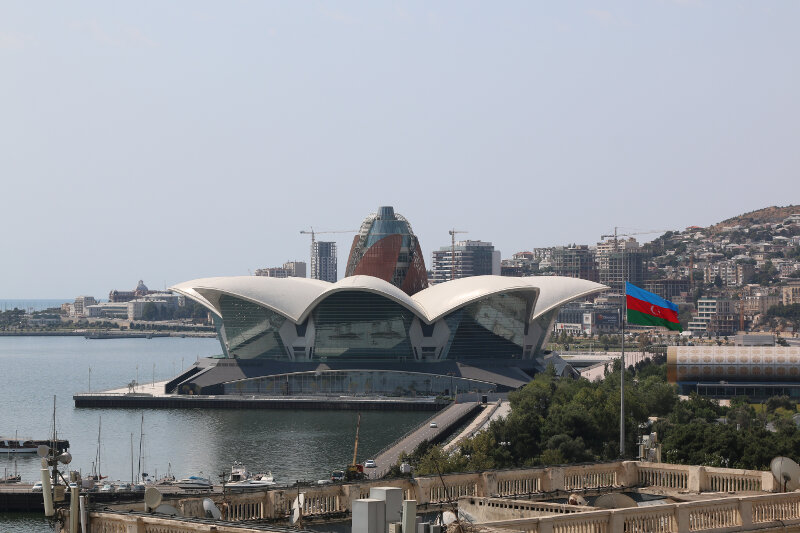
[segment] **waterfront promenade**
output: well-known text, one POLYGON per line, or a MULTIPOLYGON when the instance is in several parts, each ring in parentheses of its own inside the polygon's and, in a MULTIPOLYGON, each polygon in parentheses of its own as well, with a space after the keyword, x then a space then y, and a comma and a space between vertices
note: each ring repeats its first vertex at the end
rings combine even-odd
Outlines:
POLYGON ((166 408, 267 409, 371 410, 437 411, 450 403, 431 397, 396 397, 337 395, 279 396, 257 395, 188 395, 168 394, 164 392, 167 381, 142 383, 100 392, 86 392, 73 395, 75 407, 84 408, 166 408))

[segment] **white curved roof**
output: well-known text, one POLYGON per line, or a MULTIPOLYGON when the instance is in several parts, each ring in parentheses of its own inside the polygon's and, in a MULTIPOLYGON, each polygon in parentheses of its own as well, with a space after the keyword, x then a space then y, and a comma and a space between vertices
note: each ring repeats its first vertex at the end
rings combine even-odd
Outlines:
POLYGON ((219 304, 219 296, 226 294, 244 299, 268 308, 297 322, 302 314, 316 299, 333 285, 328 282, 306 278, 274 278, 262 276, 234 276, 224 277, 203 278, 181 283, 169 289, 194 299, 218 315, 223 316, 219 304), (197 299, 195 295, 200 295, 202 299, 197 299))
POLYGON ((580 279, 555 276, 522 277, 478 276, 463 278, 432 286, 410 297, 391 283, 372 276, 351 276, 334 283, 304 278, 275 278, 256 276, 240 276, 197 279, 175 285, 171 289, 197 301, 220 316, 219 297, 224 294, 238 297, 270 309, 298 323, 302 323, 319 303, 332 294, 344 291, 364 291, 382 295, 404 306, 427 323, 432 323, 448 313, 484 297, 496 294, 520 291, 529 292, 536 300, 532 318, 536 318, 549 311, 572 300, 598 293, 608 288, 604 285, 580 279))
POLYGON ((461 278, 432 286, 412 296, 426 309, 429 322, 433 322, 444 315, 479 299, 490 295, 515 291, 529 291, 534 298, 539 288, 533 283, 522 281, 527 278, 506 277, 486 275, 461 278))
POLYGON ((422 318, 426 318, 427 314, 424 309, 415 301, 415 297, 410 297, 403 291, 394 285, 382 279, 376 277, 364 275, 357 275, 343 278, 335 283, 327 283, 328 287, 326 291, 315 299, 308 307, 302 315, 299 321, 304 321, 318 303, 334 293, 345 291, 358 291, 369 292, 381 295, 390 299, 405 307, 422 318))
POLYGON ((581 279, 561 276, 538 276, 521 279, 537 280, 535 282, 540 289, 540 295, 534 311, 533 318, 537 318, 543 314, 570 301, 603 292, 609 288, 605 285, 581 279))

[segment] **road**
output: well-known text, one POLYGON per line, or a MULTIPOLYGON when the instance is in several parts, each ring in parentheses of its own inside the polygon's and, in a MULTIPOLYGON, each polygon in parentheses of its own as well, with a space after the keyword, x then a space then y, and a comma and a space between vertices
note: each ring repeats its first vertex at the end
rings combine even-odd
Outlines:
POLYGON ((462 417, 476 406, 476 401, 466 403, 456 403, 436 414, 434 419, 438 428, 430 427, 430 421, 426 421, 423 425, 375 457, 377 468, 368 470, 367 477, 371 479, 379 479, 397 462, 403 452, 411 453, 420 444, 426 440, 430 441, 440 434, 447 431, 451 426, 459 421, 462 417))

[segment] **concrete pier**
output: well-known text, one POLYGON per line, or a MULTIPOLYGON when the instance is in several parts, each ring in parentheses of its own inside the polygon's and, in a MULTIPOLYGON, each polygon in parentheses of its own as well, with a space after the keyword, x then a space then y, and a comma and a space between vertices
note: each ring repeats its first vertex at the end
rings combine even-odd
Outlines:
POLYGON ((72 396, 76 407, 135 408, 189 408, 234 409, 293 409, 338 410, 437 411, 449 405, 449 401, 438 400, 433 397, 413 397, 351 396, 340 395, 336 396, 311 395, 307 396, 228 395, 181 395, 164 393, 166 381, 162 381, 100 392, 87 392, 72 396))

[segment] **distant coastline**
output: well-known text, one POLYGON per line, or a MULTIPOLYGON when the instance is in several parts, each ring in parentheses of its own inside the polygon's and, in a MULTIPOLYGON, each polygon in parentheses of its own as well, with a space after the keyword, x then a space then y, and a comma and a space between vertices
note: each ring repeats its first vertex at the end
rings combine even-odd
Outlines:
POLYGON ((0 299, 0 311, 12 310, 16 308, 27 311, 30 310, 37 311, 41 311, 52 308, 60 308, 63 303, 72 303, 75 298, 67 299, 0 299))
POLYGON ((50 336, 74 336, 85 337, 89 339, 143 338, 144 339, 156 337, 182 337, 205 338, 216 338, 216 333, 207 331, 135 331, 113 330, 108 331, 102 330, 70 331, 62 330, 15 330, 11 331, 0 331, 0 337, 27 337, 50 336))

